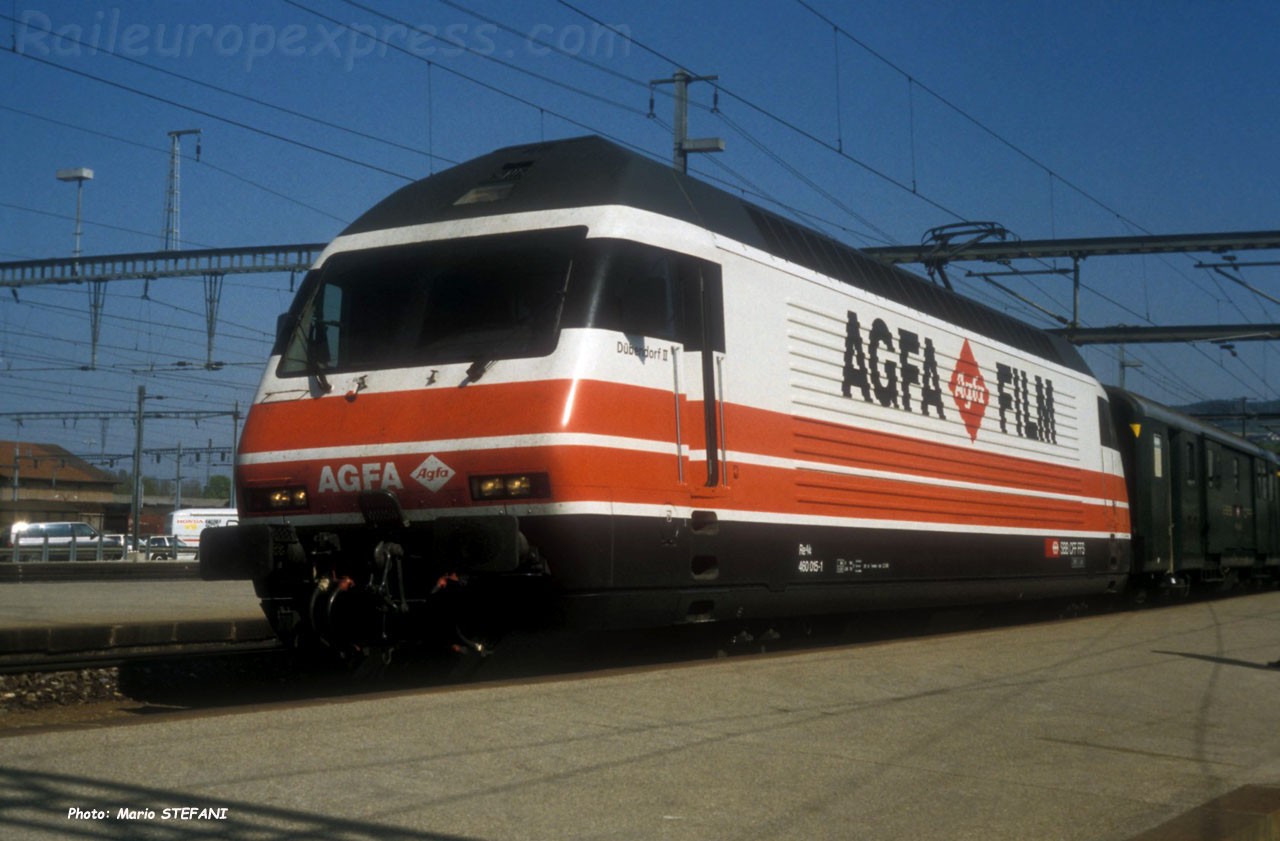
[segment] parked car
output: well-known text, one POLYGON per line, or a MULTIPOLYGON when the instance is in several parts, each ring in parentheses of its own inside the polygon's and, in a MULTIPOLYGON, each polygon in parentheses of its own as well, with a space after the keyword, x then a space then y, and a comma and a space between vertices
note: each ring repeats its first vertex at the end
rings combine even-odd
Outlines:
POLYGON ((10 532, 10 541, 15 559, 26 560, 93 560, 97 558, 99 544, 102 550, 101 559, 116 560, 123 558, 124 546, 118 537, 101 535, 91 524, 80 522, 44 522, 40 523, 15 523, 10 532))
POLYGON ((147 560, 180 560, 193 559, 196 554, 196 549, 185 545, 176 535, 153 535, 145 539, 146 554, 147 560))

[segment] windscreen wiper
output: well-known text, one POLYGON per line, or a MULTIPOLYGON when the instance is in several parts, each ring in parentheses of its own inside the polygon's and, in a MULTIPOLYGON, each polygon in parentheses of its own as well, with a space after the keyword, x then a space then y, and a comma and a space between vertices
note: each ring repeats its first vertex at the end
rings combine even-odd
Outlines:
POLYGON ((320 389, 324 393, 328 393, 332 390, 332 386, 328 381, 320 366, 320 361, 312 354, 312 345, 307 342, 305 354, 306 352, 307 373, 314 376, 320 389))
POLYGON ((300 344, 302 348, 305 374, 314 377, 321 392, 326 394, 332 391, 332 386, 328 381, 321 366, 322 364, 317 353, 320 344, 314 337, 315 327, 324 325, 313 322, 309 336, 303 327, 303 319, 299 318, 294 328, 292 344, 300 344))

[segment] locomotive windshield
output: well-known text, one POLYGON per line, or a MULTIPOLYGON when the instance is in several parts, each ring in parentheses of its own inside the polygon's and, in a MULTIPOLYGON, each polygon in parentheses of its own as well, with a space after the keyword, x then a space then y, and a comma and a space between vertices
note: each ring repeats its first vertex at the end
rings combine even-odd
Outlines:
POLYGON ((724 344, 719 297, 719 266, 674 252, 623 240, 585 238, 585 229, 575 228, 387 247, 336 254, 309 276, 277 340, 280 376, 324 375, 337 372, 465 362, 484 364, 497 360, 543 356, 554 351, 561 327, 581 327, 619 331, 629 336, 682 342, 687 349, 700 349, 706 340, 722 351, 724 344))
POLYGON ((476 362, 547 355, 556 345, 559 320, 575 248, 585 235, 583 228, 465 239, 348 252, 333 256, 322 269, 310 275, 277 343, 280 377, 467 361, 476 362))

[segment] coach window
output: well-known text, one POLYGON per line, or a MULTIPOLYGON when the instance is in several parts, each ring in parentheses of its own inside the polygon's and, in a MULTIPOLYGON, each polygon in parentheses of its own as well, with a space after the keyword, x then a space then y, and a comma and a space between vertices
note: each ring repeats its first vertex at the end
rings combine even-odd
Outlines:
POLYGON ((1156 479, 1163 478, 1163 463, 1164 457, 1163 436, 1155 432, 1153 436, 1153 474, 1156 479))
POLYGON ((1208 487, 1215 488, 1220 487, 1220 478, 1217 473, 1216 456, 1216 452, 1211 446, 1206 446, 1206 482, 1208 487))
POLYGON ((1197 479, 1197 465, 1195 457, 1195 445, 1194 441, 1187 441, 1185 448, 1186 455, 1185 458, 1186 475, 1187 477, 1186 482, 1188 486, 1195 486, 1197 479))
POLYGON ((1240 462, 1238 457, 1233 457, 1232 462, 1232 467, 1233 489, 1238 492, 1240 489, 1240 462))

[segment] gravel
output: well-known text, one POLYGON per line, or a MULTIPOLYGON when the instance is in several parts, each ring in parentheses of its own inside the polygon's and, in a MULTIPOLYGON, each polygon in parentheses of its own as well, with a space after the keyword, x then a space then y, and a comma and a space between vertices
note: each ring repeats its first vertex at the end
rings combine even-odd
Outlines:
POLYGON ((0 715, 8 712, 36 710, 54 706, 68 706, 103 701, 126 700, 119 690, 118 669, 111 667, 52 672, 0 675, 0 715))

